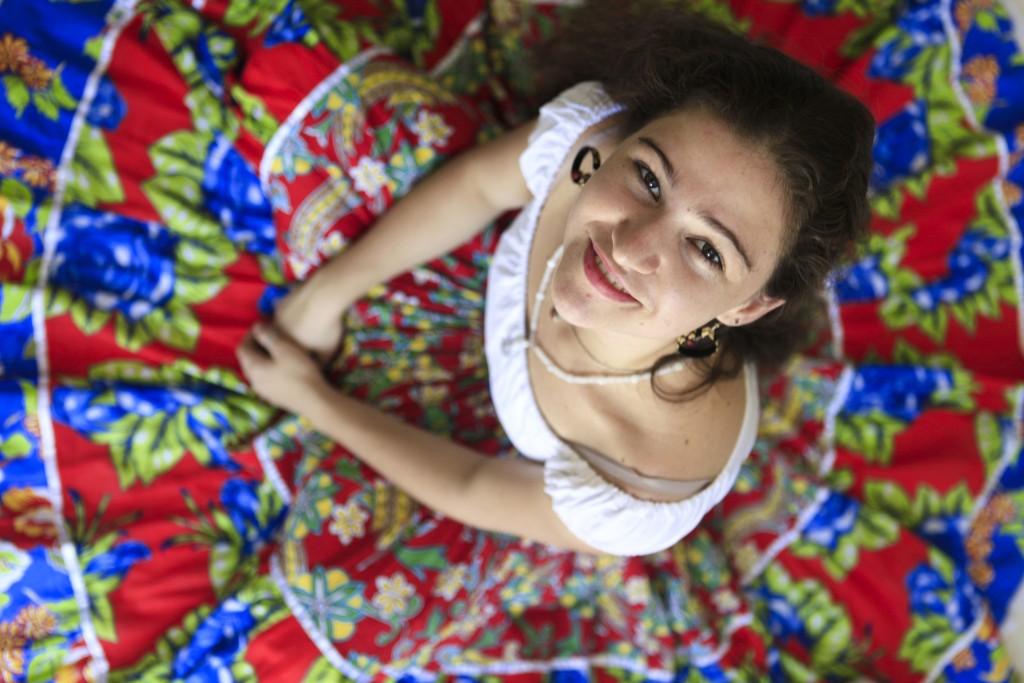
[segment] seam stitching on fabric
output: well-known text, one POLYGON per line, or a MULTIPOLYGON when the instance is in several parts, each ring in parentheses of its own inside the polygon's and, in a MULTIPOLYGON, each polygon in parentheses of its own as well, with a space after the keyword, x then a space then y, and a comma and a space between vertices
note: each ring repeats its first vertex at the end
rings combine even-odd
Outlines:
POLYGON ((270 164, 277 155, 286 138, 293 134, 299 123, 310 111, 314 103, 323 97, 328 90, 336 86, 337 82, 363 66, 373 58, 390 52, 386 47, 374 47, 366 49, 338 66, 302 98, 271 138, 265 148, 259 164, 259 180, 265 194, 270 195, 268 184, 270 175, 270 164))
POLYGON ((100 54, 88 78, 69 130, 56 173, 52 207, 42 236, 43 248, 39 278, 32 296, 32 317, 37 363, 37 406, 40 429, 39 446, 46 474, 48 496, 54 512, 54 522, 59 548, 72 589, 79 618, 79 627, 89 653, 93 678, 99 683, 106 681, 110 667, 92 620, 88 596, 77 550, 71 541, 64 515, 63 489, 58 466, 50 393, 51 385, 46 328, 46 293, 50 268, 56 248, 58 228, 64 206, 66 185, 87 114, 95 98, 101 78, 109 66, 114 47, 127 24, 133 19, 136 0, 119 0, 108 12, 106 19, 108 34, 104 39, 100 54))
POLYGON ((358 683, 366 683, 371 679, 366 673, 358 670, 339 654, 335 648, 328 640, 316 627, 308 613, 298 601, 286 579, 281 568, 278 552, 271 554, 270 563, 270 573, 291 613, 325 658, 337 669, 342 673, 358 683))

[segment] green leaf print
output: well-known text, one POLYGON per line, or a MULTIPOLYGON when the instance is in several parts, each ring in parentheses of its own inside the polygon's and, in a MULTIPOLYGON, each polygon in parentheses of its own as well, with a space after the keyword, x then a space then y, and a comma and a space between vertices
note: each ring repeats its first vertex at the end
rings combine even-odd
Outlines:
POLYGON ((865 414, 842 415, 836 420, 835 435, 837 445, 862 454, 870 463, 889 464, 893 454, 895 437, 907 427, 905 422, 878 409, 865 414))
POLYGON ((232 440, 250 435, 267 422, 274 411, 264 403, 247 393, 240 379, 225 369, 202 370, 188 361, 178 360, 172 364, 153 368, 130 361, 115 361, 90 368, 90 381, 112 383, 92 398, 90 406, 116 406, 118 385, 139 383, 143 386, 171 387, 188 393, 192 402, 178 401, 173 411, 155 410, 148 414, 121 410, 120 417, 105 424, 103 430, 87 434, 93 441, 107 445, 122 488, 126 488, 138 481, 147 484, 171 469, 189 452, 202 465, 209 466, 221 456, 211 451, 207 441, 196 438, 195 431, 201 426, 230 431, 220 437, 232 440), (203 390, 203 384, 221 389, 217 391, 203 390))
POLYGON ((974 498, 966 484, 962 482, 943 494, 929 486, 920 486, 915 490, 913 500, 907 491, 891 481, 882 481, 868 480, 864 488, 865 502, 868 507, 885 512, 897 520, 903 526, 916 529, 929 519, 948 517, 959 518, 969 514, 974 504, 974 498))
POLYGON ((20 77, 13 75, 7 75, 2 78, 5 92, 6 100, 15 111, 16 117, 20 118, 25 109, 31 101, 31 95, 27 87, 20 77))
POLYGON ((264 145, 268 144, 271 139, 281 126, 280 122, 271 114, 266 104, 263 100, 247 91, 239 84, 234 84, 231 90, 231 97, 238 106, 242 114, 242 128, 251 134, 264 145))
POLYGON ((108 322, 111 316, 110 312, 93 308, 88 302, 81 298, 74 297, 70 306, 70 313, 73 321, 80 330, 87 335, 97 334, 108 322))
POLYGON ((803 626, 808 643, 812 669, 820 675, 844 679, 851 679, 857 676, 857 667, 865 663, 870 644, 855 640, 851 620, 842 603, 836 602, 830 590, 823 584, 812 579, 795 581, 782 566, 773 564, 768 567, 759 581, 766 583, 771 592, 785 598, 786 603, 794 607, 803 626))
POLYGON ((7 178, 0 181, 0 194, 18 217, 25 218, 31 209, 34 200, 31 190, 24 184, 12 178, 7 178))
MULTIPOLYGON (((213 138, 211 134, 184 130, 168 133, 150 148, 149 155, 155 169, 162 175, 187 178, 200 185, 203 179, 206 155, 213 138)), ((190 234, 185 231, 180 234, 190 234)))
POLYGON ((349 683, 348 679, 324 656, 320 656, 313 664, 302 679, 301 683, 349 683))
POLYGON ((899 651, 898 656, 909 663, 911 669, 920 673, 924 673, 930 670, 938 659, 952 646, 958 634, 951 629, 948 618, 942 615, 932 614, 925 615, 913 614, 911 628, 902 641, 899 651))
POLYGON ((41 648, 39 642, 33 644, 33 654, 26 673, 26 683, 43 683, 56 680, 56 674, 68 654, 67 642, 62 639, 52 647, 41 648))
POLYGON ((289 0, 231 0, 224 17, 224 22, 231 26, 244 26, 254 23, 249 32, 253 35, 261 33, 276 19, 281 15, 289 0))
POLYGON ((32 452, 32 446, 28 439, 22 434, 15 434, 5 440, 0 441, 0 453, 6 459, 16 459, 25 457, 32 452))
POLYGON ((118 203, 124 201, 124 192, 108 145, 101 129, 84 122, 72 160, 65 190, 67 204, 77 203, 94 208, 101 204, 118 203))
POLYGON ((22 321, 31 314, 31 306, 33 290, 27 287, 17 285, 5 284, 0 294, 0 323, 8 323, 22 321))
POLYGON ((1012 421, 1007 420, 1001 421, 991 413, 983 411, 978 413, 975 417, 975 433, 977 446, 985 464, 986 476, 992 476, 994 472, 998 470, 1003 461, 1008 445, 1015 442, 1012 421))
MULTIPOLYGON (((191 643, 197 630, 210 615, 213 610, 205 605, 185 615, 180 625, 169 628, 141 660, 129 667, 111 671, 108 677, 109 683, 125 683, 143 681, 147 683, 169 683, 182 680, 174 677, 172 669, 177 654, 191 643)), ((257 624, 249 633, 250 638, 274 626, 289 614, 288 610, 271 580, 264 577, 251 582, 239 591, 236 597, 249 608, 257 624)), ((247 650, 240 647, 234 654, 236 660, 231 663, 230 681, 255 681, 251 666, 244 660, 247 650)))
POLYGON ((791 548, 794 555, 804 558, 818 558, 830 576, 839 581, 844 580, 852 569, 859 563, 861 549, 876 550, 894 545, 900 535, 900 526, 894 518, 885 512, 861 506, 853 529, 839 537, 833 550, 805 538, 800 538, 792 544, 791 548))

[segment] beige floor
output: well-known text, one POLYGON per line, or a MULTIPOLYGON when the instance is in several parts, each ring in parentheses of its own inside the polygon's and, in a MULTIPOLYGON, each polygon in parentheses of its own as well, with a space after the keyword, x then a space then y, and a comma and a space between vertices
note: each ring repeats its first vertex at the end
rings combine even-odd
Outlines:
POLYGON ((1017 671, 1017 680, 1024 680, 1024 590, 1020 590, 1016 596, 1010 614, 1004 622, 1002 630, 1002 636, 1017 671))
POLYGON ((1010 657, 1014 662, 1014 666, 1017 670, 1017 681, 1024 680, 1024 591, 1018 591, 1017 596, 1014 600, 1014 604, 1007 619, 1002 625, 1002 642, 1005 642, 1010 653, 1010 657))

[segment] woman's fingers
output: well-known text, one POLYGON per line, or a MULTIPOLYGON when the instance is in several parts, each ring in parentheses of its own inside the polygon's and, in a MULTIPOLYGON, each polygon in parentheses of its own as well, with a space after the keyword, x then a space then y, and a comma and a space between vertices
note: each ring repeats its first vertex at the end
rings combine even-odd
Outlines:
POLYGON ((278 349, 279 335, 276 329, 272 325, 260 322, 253 326, 252 331, 252 336, 262 349, 273 358, 278 349))

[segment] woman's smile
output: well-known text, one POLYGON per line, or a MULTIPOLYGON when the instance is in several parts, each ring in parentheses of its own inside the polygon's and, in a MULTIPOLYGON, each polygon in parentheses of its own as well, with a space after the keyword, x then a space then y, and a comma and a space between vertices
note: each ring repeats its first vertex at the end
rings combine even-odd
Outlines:
POLYGON ((588 245, 584 255, 583 264, 584 273, 587 279, 599 293, 612 300, 624 302, 638 302, 616 278, 612 273, 601 253, 597 250, 592 240, 588 245))

